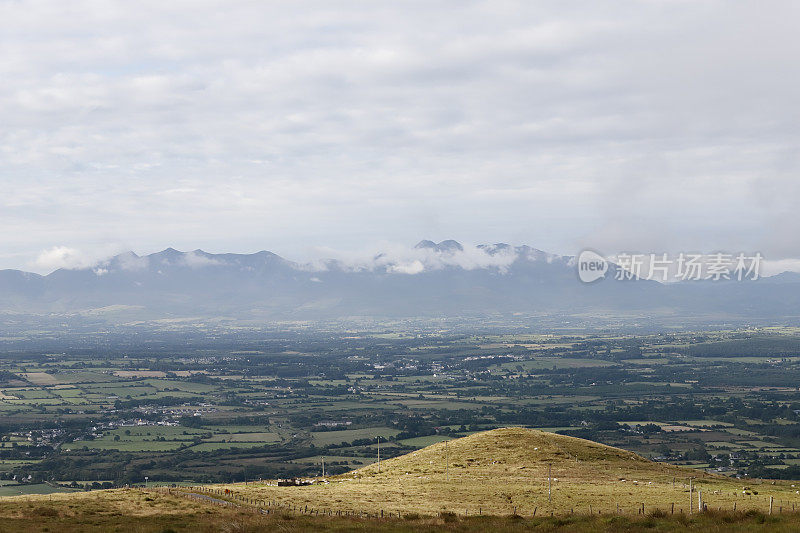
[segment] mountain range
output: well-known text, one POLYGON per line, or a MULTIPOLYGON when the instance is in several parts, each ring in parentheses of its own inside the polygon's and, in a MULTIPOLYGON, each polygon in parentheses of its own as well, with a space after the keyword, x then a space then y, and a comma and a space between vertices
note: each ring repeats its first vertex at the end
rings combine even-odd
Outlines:
MULTIPOLYGON (((378 254, 362 260, 330 260, 300 264, 266 251, 249 254, 213 254, 198 250, 183 252, 170 248, 143 257, 128 251, 88 268, 59 269, 45 276, 17 270, 0 270, 0 312, 51 315, 90 314, 116 319, 150 319, 184 317, 226 317, 245 320, 305 320, 362 317, 386 318, 417 317, 547 316, 568 315, 671 317, 676 320, 710 316, 789 321, 800 315, 800 275, 789 273, 750 282, 686 282, 665 284, 646 280, 617 281, 609 278, 588 285, 578 281, 574 257, 550 254, 528 246, 512 246, 502 243, 467 247, 451 239, 437 243, 425 239, 408 251, 378 254)), ((611 264, 611 275, 618 268, 611 264)))

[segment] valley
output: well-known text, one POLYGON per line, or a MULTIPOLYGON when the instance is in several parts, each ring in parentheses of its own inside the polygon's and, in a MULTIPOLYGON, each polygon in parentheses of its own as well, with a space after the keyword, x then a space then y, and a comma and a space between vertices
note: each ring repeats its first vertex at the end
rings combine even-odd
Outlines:
POLYGON ((380 331, 285 331, 245 330, 207 332, 199 328, 158 333, 150 341, 132 347, 124 334, 109 335, 105 348, 72 339, 70 352, 46 353, 47 339, 28 341, 27 350, 7 347, 0 360, 0 431, 0 494, 10 495, 138 485, 146 481, 168 483, 217 483, 321 475, 323 459, 327 475, 341 474, 377 462, 378 446, 383 460, 439 442, 499 427, 520 426, 583 438, 626 449, 660 462, 740 478, 796 479, 800 470, 800 403, 795 400, 800 372, 800 355, 793 351, 798 333, 792 328, 759 328, 663 334, 535 334, 520 332, 470 333, 417 330, 388 334, 380 331))

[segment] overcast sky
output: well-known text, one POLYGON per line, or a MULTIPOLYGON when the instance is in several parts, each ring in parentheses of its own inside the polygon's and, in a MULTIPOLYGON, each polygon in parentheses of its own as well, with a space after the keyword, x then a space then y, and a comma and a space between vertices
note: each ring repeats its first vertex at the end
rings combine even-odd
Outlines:
POLYGON ((126 249, 147 253, 168 247, 243 252, 267 249, 294 259, 311 257, 325 247, 347 251, 449 237, 468 243, 505 241, 570 255, 587 246, 609 254, 621 251, 760 251, 771 260, 800 258, 799 101, 800 6, 797 2, 661 1, 446 2, 238 1, 0 1, 0 267, 47 272, 64 259, 86 261, 126 249))

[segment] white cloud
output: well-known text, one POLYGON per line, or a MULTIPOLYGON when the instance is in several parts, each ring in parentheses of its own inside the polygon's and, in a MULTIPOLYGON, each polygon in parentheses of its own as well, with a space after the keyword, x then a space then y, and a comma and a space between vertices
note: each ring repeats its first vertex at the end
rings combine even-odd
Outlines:
POLYGON ((109 261, 112 257, 116 257, 118 266, 124 270, 136 271, 146 268, 149 261, 147 257, 139 257, 131 252, 120 253, 121 246, 117 244, 112 244, 83 249, 61 245, 52 247, 38 252, 35 259, 26 265, 26 268, 42 274, 47 274, 58 269, 92 269, 95 274, 99 276, 109 273, 111 269, 109 261))
POLYGON ((149 265, 149 257, 141 257, 129 252, 121 254, 117 257, 118 263, 121 269, 127 271, 139 271, 147 269, 149 265))
POLYGON ((37 268, 52 271, 58 269, 76 269, 92 267, 95 264, 93 260, 83 254, 78 250, 64 246, 58 246, 42 251, 35 260, 34 266, 37 268))
POLYGON ((765 260, 763 263, 759 274, 762 276, 770 276, 786 272, 796 272, 800 273, 800 259, 784 259, 775 261, 765 260))
POLYGON ((425 265, 419 260, 415 260, 409 263, 395 264, 389 264, 388 267, 389 272, 403 274, 407 274, 412 275, 422 273, 425 269, 425 265))
POLYGON ((444 269, 448 267, 458 267, 468 270, 492 268, 504 273, 518 256, 512 248, 498 251, 493 255, 474 245, 462 245, 463 250, 442 251, 426 248, 418 248, 392 243, 383 242, 378 248, 363 249, 359 251, 345 251, 329 248, 321 248, 314 251, 317 259, 300 267, 311 270, 325 270, 329 267, 325 260, 334 260, 338 268, 355 271, 383 269, 392 273, 410 274, 410 275, 444 269))
MULTIPOLYGON (((4 190, 0 203, 2 265, 20 266, 9 254, 24 254, 33 261, 40 250, 64 242, 88 251, 99 243, 123 241, 136 250, 213 248, 228 251, 270 249, 291 256, 314 245, 357 248, 386 239, 413 243, 425 234, 465 240, 524 242, 553 252, 572 253, 579 249, 759 249, 772 258, 800 256, 793 230, 800 221, 791 199, 796 197, 800 65, 797 3, 779 0, 768 5, 722 2, 542 2, 507 1, 382 3, 309 1, 262 3, 245 1, 157 2, 30 1, 0 2, 0 153, 4 190)), ((464 256, 463 261, 484 261, 481 256, 464 256)))
POLYGON ((180 259, 182 265, 192 268, 201 268, 209 266, 225 265, 225 262, 219 259, 200 254, 195 251, 191 251, 183 255, 180 259))

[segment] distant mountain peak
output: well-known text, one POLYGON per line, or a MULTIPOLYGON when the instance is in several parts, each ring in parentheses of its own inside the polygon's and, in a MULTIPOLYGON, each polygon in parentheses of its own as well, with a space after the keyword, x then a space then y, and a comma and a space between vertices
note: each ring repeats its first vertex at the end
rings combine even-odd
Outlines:
POLYGON ((413 248, 418 249, 430 249, 439 252, 447 252, 452 253, 458 251, 463 251, 463 246, 458 242, 454 240, 446 240, 436 243, 430 240, 422 240, 413 248))
POLYGON ((494 244, 483 244, 476 246, 481 250, 490 255, 494 255, 500 252, 508 252, 512 248, 509 244, 503 243, 496 243, 494 244))
POLYGON ((169 247, 161 251, 151 254, 154 257, 165 257, 165 258, 182 256, 184 253, 171 247, 169 247))
MULTIPOLYGON (((0 312, 67 313, 118 306, 131 310, 120 320, 136 317, 147 320, 166 317, 241 317, 247 320, 328 318, 346 316, 463 316, 491 314, 592 313, 621 311, 647 314, 665 312, 709 316, 721 309, 749 318, 800 315, 800 273, 786 273, 755 283, 661 285, 657 282, 580 284, 576 275, 574 257, 550 254, 528 246, 516 246, 501 242, 465 247, 453 240, 423 241, 416 245, 416 254, 393 250, 366 258, 295 263, 266 250, 251 254, 224 253, 216 254, 200 250, 182 252, 171 247, 141 257, 132 252, 122 253, 90 267, 57 270, 44 277, 13 270, 0 271, 0 312)), ((612 279, 617 266, 611 263, 607 279, 612 279)))

